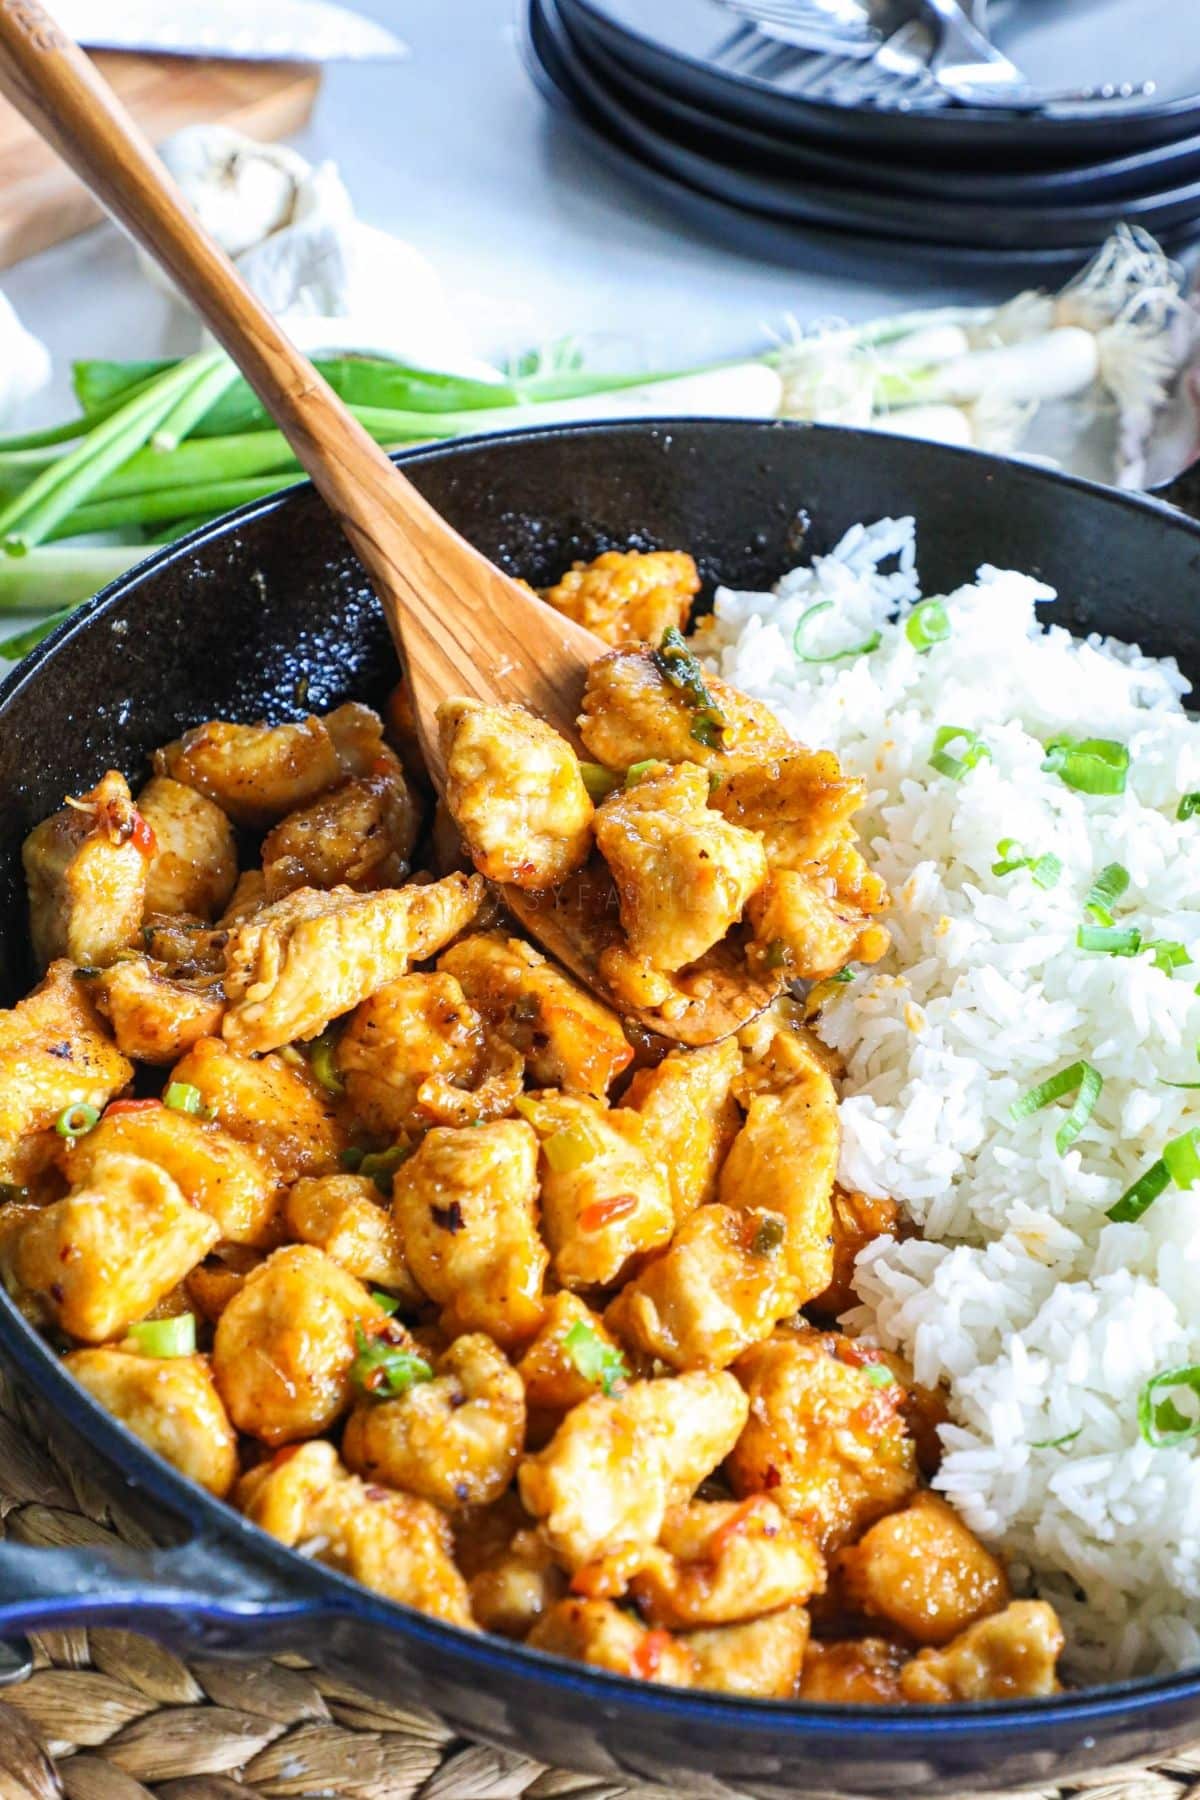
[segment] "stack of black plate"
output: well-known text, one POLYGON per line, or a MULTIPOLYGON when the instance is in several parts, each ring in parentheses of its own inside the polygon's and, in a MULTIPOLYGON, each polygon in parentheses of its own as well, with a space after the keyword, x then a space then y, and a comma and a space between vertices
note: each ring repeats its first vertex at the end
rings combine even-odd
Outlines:
POLYGON ((744 46, 735 18, 717 0, 529 0, 528 48, 531 70, 547 98, 585 122, 599 142, 644 179, 745 242, 800 262, 810 258, 813 228, 840 241, 987 265, 1080 262, 1119 221, 1143 226, 1174 251, 1200 236, 1200 0, 1009 0, 997 41, 1038 86, 1050 92, 1125 82, 1154 87, 1127 99, 1057 102, 1020 112, 931 100, 900 101, 876 84, 873 98, 858 98, 843 79, 834 87, 813 86, 804 58, 784 52, 748 62, 731 51, 744 46))

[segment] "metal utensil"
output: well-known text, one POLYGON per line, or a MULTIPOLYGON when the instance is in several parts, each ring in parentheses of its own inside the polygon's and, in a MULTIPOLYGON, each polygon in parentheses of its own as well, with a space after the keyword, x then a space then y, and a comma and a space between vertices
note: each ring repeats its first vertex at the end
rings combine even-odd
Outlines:
POLYGON ((90 48, 196 57, 311 62, 400 60, 408 55, 407 47, 385 27, 331 0, 239 0, 56 0, 55 17, 59 27, 90 48))

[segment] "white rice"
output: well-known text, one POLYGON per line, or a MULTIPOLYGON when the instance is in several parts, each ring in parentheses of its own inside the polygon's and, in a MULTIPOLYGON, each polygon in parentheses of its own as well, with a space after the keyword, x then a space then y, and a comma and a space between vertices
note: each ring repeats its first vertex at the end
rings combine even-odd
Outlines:
POLYGON ((942 1430, 946 1455, 936 1482, 988 1542, 1003 1549, 1021 1589, 1051 1599, 1065 1621, 1072 1679, 1106 1680, 1200 1661, 1200 1444, 1154 1449, 1139 1433, 1138 1395, 1155 1372, 1200 1362, 1200 1190, 1168 1189, 1136 1224, 1110 1224, 1104 1213, 1175 1136, 1200 1122, 1200 1095, 1164 1083, 1200 1081, 1200 820, 1177 822, 1179 796, 1200 788, 1200 727, 1182 708, 1187 685, 1173 661, 1151 661, 1129 646, 1038 625, 1033 605, 1054 595, 1030 577, 989 568, 945 600, 951 637, 918 655, 902 626, 919 593, 911 519, 854 528, 831 555, 785 577, 774 595, 721 592, 705 647, 728 680, 768 703, 805 744, 833 748, 870 791, 859 822, 870 859, 892 888, 893 951, 824 1007, 819 1030, 844 1057, 842 1182, 901 1200, 923 1236, 874 1242, 859 1259, 853 1328, 910 1357, 920 1382, 948 1384, 954 1423, 942 1430), (1151 958, 1085 953, 1075 939, 1097 871, 1116 861, 1130 871, 1117 922, 1186 946, 1193 965, 1162 973, 1151 958), (1093 798, 1041 769, 1045 740, 1058 731, 1127 743, 1132 763, 1123 795, 1093 798), (1012 1124, 1009 1104, 1079 1058, 1094 1064, 1105 1084, 1090 1121, 1065 1157, 1053 1142, 1070 1100, 1012 1124), (946 723, 975 729, 992 753, 956 783, 929 766, 934 731, 946 723), (1001 878, 991 873, 1002 838, 1016 838, 1031 857, 1052 851, 1065 865, 1055 888, 1039 888, 1026 868, 1001 878), (806 643, 817 652, 882 635, 874 652, 829 664, 799 661, 791 646, 797 620, 819 598, 835 604, 810 622, 806 643))

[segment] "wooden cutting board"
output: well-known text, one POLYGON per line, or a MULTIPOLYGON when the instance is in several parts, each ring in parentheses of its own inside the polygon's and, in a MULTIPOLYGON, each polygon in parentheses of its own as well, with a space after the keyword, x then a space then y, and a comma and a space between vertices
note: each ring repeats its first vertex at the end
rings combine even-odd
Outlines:
MULTIPOLYGON (((264 140, 279 139, 299 129, 308 120, 319 83, 319 71, 310 65, 203 60, 97 52, 94 60, 153 143, 188 124, 222 123, 264 140)), ((92 226, 103 215, 83 187, 25 122, 5 103, 0 101, 0 269, 92 226)))

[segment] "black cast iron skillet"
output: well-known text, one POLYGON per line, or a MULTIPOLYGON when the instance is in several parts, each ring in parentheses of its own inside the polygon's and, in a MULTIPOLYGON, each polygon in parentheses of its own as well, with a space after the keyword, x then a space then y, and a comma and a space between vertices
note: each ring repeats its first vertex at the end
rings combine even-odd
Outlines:
MULTIPOLYGON (((0 1295, 0 1353, 30 1427, 48 1436, 67 1466, 84 1467, 163 1549, 119 1554, 0 1545, 0 1638, 80 1621, 127 1625, 210 1655, 291 1648, 371 1691, 434 1709, 455 1729, 557 1764, 713 1796, 926 1795, 1055 1783, 1088 1767, 1148 1760, 1200 1732, 1200 1671, 1032 1703, 896 1711, 747 1702, 630 1682, 442 1625, 376 1596, 279 1546, 149 1453, 75 1384, 5 1296, 0 1295)), ((1167 507, 989 457, 848 430, 719 421, 568 428, 430 449, 401 459, 419 487, 486 554, 537 583, 553 577, 574 557, 615 545, 686 547, 696 554, 707 580, 760 589, 861 521, 914 512, 925 591, 947 590, 987 561, 1036 574, 1065 595, 1053 615, 1079 631, 1113 632, 1200 675, 1200 528, 1167 507)), ((19 847, 30 827, 111 765, 140 780, 150 749, 209 716, 286 719, 357 697, 380 699, 395 673, 389 635, 345 539, 309 486, 233 515, 157 556, 69 621, 0 688, 0 885, 5 921, 0 1001, 9 1005, 29 983, 19 847)))

